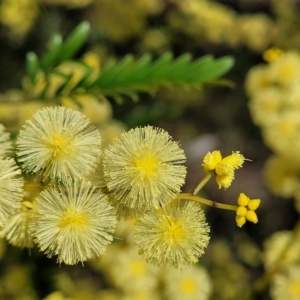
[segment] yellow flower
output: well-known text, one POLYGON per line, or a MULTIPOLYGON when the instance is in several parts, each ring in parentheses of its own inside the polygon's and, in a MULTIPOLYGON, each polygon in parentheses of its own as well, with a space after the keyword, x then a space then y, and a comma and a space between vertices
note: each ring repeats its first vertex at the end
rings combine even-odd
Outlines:
POLYGON ((271 288, 270 292, 272 296, 272 299, 277 300, 285 299, 292 300, 296 300, 300 299, 300 265, 298 264, 299 265, 294 265, 289 267, 288 269, 283 272, 275 274, 273 278, 272 279, 271 288))
POLYGON ((101 152, 100 148, 101 142, 101 138, 99 132, 90 124, 88 119, 80 112, 62 107, 49 107, 42 109, 35 113, 32 119, 28 120, 23 130, 21 131, 17 140, 17 151, 18 161, 22 163, 22 168, 27 172, 43 172, 45 178, 49 177, 52 178, 58 177, 64 180, 68 177, 82 178, 90 174, 96 166, 96 163, 99 161, 101 152))
POLYGON ((20 210, 6 221, 3 227, 0 232, 0 236, 4 238, 11 244, 18 247, 25 248, 32 248, 34 245, 33 238, 29 227, 30 219, 32 215, 33 204, 29 201, 23 201, 20 210))
POLYGON ((211 294, 212 290, 212 284, 208 273, 203 267, 195 266, 194 265, 182 270, 166 269, 163 275, 163 282, 165 286, 166 294, 168 295, 168 299, 177 300, 205 300, 210 299, 211 294))
POLYGON ((107 246, 113 239, 112 234, 116 225, 116 219, 114 210, 109 204, 106 197, 88 182, 68 181, 65 186, 56 188, 49 188, 43 191, 36 199, 35 215, 32 216, 31 227, 35 240, 41 249, 50 257, 54 255, 58 255, 57 262, 71 265, 85 261, 90 258, 98 256, 103 253, 107 246))
POLYGON ((208 152, 205 156, 203 160, 203 162, 202 166, 203 166, 205 171, 210 171, 215 169, 217 165, 221 162, 222 158, 220 151, 215 151, 211 152, 208 152))
POLYGON ((276 60, 283 54, 282 50, 276 47, 271 47, 271 48, 263 52, 263 57, 266 62, 272 62, 276 60))
POLYGON ((224 158, 222 158, 220 151, 214 151, 212 152, 208 152, 204 158, 202 166, 203 166, 205 171, 208 172, 214 171, 214 173, 216 176, 216 181, 220 189, 222 187, 226 189, 229 187, 234 179, 234 171, 242 166, 245 160, 244 156, 238 152, 234 152, 230 155, 224 158))
POLYGON ((243 193, 242 192, 239 196, 237 201, 239 206, 236 211, 236 222, 238 227, 242 227, 246 222, 247 220, 251 222, 256 223, 258 222, 258 218, 255 212, 255 211, 259 206, 262 200, 258 199, 251 199, 243 193))
POLYGON ((113 286, 127 293, 135 291, 141 291, 151 289, 156 289, 159 283, 158 278, 160 272, 159 268, 153 265, 147 263, 138 253, 136 246, 134 245, 124 247, 124 245, 116 255, 116 251, 112 251, 111 252, 109 248, 106 253, 99 259, 107 260, 106 268, 103 268, 103 272, 113 286))
POLYGON ((300 183, 298 175, 299 169, 299 165, 294 163, 293 159, 290 159, 275 155, 269 157, 265 165, 264 171, 264 175, 265 181, 268 187, 273 194, 281 197, 288 198, 293 197, 298 188, 299 183, 300 183))
POLYGON ((148 126, 146 127, 133 129, 118 136, 105 152, 103 160, 104 172, 108 190, 112 193, 112 196, 122 203, 120 204, 139 210, 146 210, 163 206, 170 202, 180 191, 181 186, 185 183, 186 169, 182 164, 186 158, 182 149, 179 147, 177 142, 172 141, 168 133, 163 130, 148 126))
POLYGON ((299 235, 295 238, 293 238, 293 233, 294 232, 286 230, 284 231, 278 231, 271 235, 264 243, 264 248, 263 257, 264 267, 268 270, 272 270, 275 266, 281 269, 285 269, 290 266, 295 265, 300 263, 300 259, 299 255, 300 251, 300 246, 299 235), (287 249, 285 253, 284 257, 281 257, 281 253, 287 249), (291 245, 290 243, 293 239, 293 243, 291 245))
POLYGON ((6 132, 5 133, 5 128, 1 123, 0 126, 0 157, 3 156, 7 155, 10 151, 12 149, 12 145, 10 139, 10 134, 6 132))
POLYGON ((18 168, 13 159, 6 159, 0 158, 0 227, 6 222, 6 220, 14 214, 20 206, 21 201, 23 196, 23 180, 18 176, 21 174, 21 170, 18 168))
POLYGON ((171 204, 163 209, 148 212, 147 214, 136 222, 136 226, 134 236, 139 249, 139 253, 142 254, 146 261, 157 265, 163 265, 172 266, 176 268, 182 268, 197 262, 199 258, 203 253, 208 244, 210 238, 209 235, 210 230, 206 222, 204 213, 199 204, 189 201, 183 203, 178 200, 174 200, 171 204))
POLYGON ((231 184, 234 179, 234 172, 232 171, 233 172, 226 175, 218 176, 216 176, 216 181, 220 189, 222 187, 226 189, 226 188, 230 187, 231 184))
POLYGON ((230 155, 222 159, 223 160, 219 163, 222 164, 227 164, 232 166, 234 170, 239 168, 242 167, 243 164, 245 160, 244 156, 237 151, 238 152, 234 152, 230 155))

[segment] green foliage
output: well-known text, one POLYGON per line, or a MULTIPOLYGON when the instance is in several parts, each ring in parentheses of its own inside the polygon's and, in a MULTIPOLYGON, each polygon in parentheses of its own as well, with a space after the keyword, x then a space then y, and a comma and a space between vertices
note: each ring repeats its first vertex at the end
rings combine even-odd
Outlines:
POLYGON ((69 84, 75 75, 75 70, 70 73, 65 73, 57 70, 56 68, 61 63, 72 60, 78 51, 86 41, 90 30, 90 26, 87 22, 83 22, 75 28, 65 40, 58 34, 54 34, 49 43, 49 51, 43 55, 39 61, 35 53, 31 52, 27 55, 27 75, 34 86, 38 72, 45 73, 46 83, 45 88, 37 95, 40 99, 47 98, 47 91, 50 85, 49 78, 49 74, 55 74, 64 80, 56 90, 55 95, 51 95, 52 98, 62 95, 67 95, 71 96, 79 91, 81 92, 104 95, 113 98, 121 104, 125 95, 135 101, 139 99, 138 93, 142 92, 155 93, 160 87, 176 86, 187 88, 201 88, 203 84, 229 84, 218 79, 233 67, 233 58, 228 56, 216 59, 209 55, 193 60, 191 55, 186 53, 176 58, 169 52, 164 54, 156 60, 150 54, 146 54, 137 60, 129 54, 119 61, 113 60, 108 61, 103 67, 99 75, 91 80, 91 75, 94 70, 80 61, 77 61, 77 65, 81 70, 81 77, 71 89, 69 84))
POLYGON ((137 92, 147 92, 152 93, 164 86, 177 86, 199 88, 203 84, 213 82, 226 73, 233 66, 233 59, 230 57, 224 57, 219 59, 215 59, 211 56, 205 56, 193 61, 191 55, 186 53, 175 59, 172 53, 166 53, 156 60, 155 60, 148 54, 143 55, 140 59, 135 62, 133 57, 130 55, 125 56, 120 62, 112 61, 108 62, 104 67, 100 75, 92 84, 85 86, 86 89, 97 87, 104 95, 111 96, 117 100, 120 98, 120 95, 126 95, 130 97, 134 100, 138 100, 137 92))

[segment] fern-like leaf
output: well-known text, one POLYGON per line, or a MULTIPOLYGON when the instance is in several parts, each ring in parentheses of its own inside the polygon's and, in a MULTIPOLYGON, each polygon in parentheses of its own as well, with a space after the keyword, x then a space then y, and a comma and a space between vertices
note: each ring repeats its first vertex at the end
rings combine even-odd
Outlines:
POLYGON ((190 54, 184 54, 175 59, 171 53, 166 53, 156 60, 153 60, 149 54, 142 56, 139 60, 135 61, 131 55, 125 56, 120 62, 110 61, 104 66, 100 75, 95 80, 84 87, 86 90, 98 88, 102 94, 113 97, 116 96, 126 95, 136 100, 138 92, 154 92, 158 89, 164 86, 171 86, 173 85, 187 87, 199 87, 206 83, 212 83, 216 81, 233 66, 233 57, 223 57, 215 60, 212 56, 205 56, 193 61, 190 54))

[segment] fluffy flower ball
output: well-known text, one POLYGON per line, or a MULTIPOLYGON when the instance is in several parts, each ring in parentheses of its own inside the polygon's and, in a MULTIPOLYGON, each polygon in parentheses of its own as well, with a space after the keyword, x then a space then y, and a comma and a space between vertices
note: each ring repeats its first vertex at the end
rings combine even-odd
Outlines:
POLYGON ((69 181, 66 186, 58 188, 50 188, 44 191, 37 197, 35 206, 36 214, 32 217, 31 228, 36 241, 42 251, 44 251, 50 257, 57 255, 58 262, 73 265, 99 255, 103 253, 107 246, 113 239, 112 232, 113 234, 116 224, 116 219, 114 210, 109 204, 106 197, 88 182, 73 182, 69 181))
POLYGON ((23 180, 18 176, 21 174, 21 170, 17 167, 13 159, 5 159, 1 158, 0 161, 0 226, 2 226, 6 220, 16 212, 21 205, 21 201, 23 196, 23 180))
POLYGON ((108 188, 114 197, 124 205, 135 209, 146 210, 156 208, 160 205, 164 206, 180 192, 180 188, 184 184, 186 173, 186 169, 182 164, 186 158, 182 149, 179 147, 177 142, 172 141, 168 133, 163 130, 148 126, 143 128, 137 128, 123 133, 115 139, 113 144, 105 151, 103 162, 105 178, 108 188))
POLYGON ((209 235, 210 230, 206 222, 204 213, 199 204, 189 201, 183 204, 176 200, 164 209, 160 209, 148 212, 146 215, 137 221, 134 234, 135 240, 139 249, 139 253, 143 255, 148 262, 158 265, 174 266, 176 268, 182 268, 186 266, 197 262, 199 257, 204 253, 204 250, 207 246, 210 238, 209 235))
POLYGON ((88 119, 80 112, 62 107, 49 107, 39 110, 26 124, 23 130, 21 131, 17 140, 17 153, 18 159, 22 164, 22 168, 27 172, 35 173, 41 170, 44 174, 44 178, 49 176, 51 178, 57 177, 65 180, 68 176, 78 178, 87 176, 96 166, 97 161, 100 159, 101 149, 100 151, 101 140, 99 132, 90 124, 88 119))

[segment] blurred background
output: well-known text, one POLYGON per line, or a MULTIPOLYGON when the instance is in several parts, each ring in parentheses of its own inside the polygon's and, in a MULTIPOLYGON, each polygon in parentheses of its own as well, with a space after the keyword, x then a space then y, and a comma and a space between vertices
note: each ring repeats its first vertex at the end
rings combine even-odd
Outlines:
MULTIPOLYGON (((175 280, 183 280, 189 273, 183 271, 179 279, 169 269, 153 268, 142 261, 133 250, 130 224, 122 224, 115 235, 124 239, 125 244, 114 243, 108 251, 107 257, 78 266, 57 266, 55 258, 49 259, 36 249, 19 249, 0 239, 0 299, 154 299, 186 299, 240 300, 257 280, 271 268, 290 236, 297 237, 293 229, 299 218, 300 128, 300 2, 289 0, 119 0, 1 0, 0 6, 0 120, 14 136, 28 118, 44 104, 36 99, 23 101, 26 52, 33 51, 39 55, 47 50, 47 42, 55 31, 65 36, 82 21, 87 20, 91 25, 91 33, 78 57, 93 53, 100 68, 111 58, 120 59, 130 52, 136 59, 149 52, 156 58, 170 50, 177 57, 188 51, 195 59, 207 54, 219 57, 230 55, 235 59, 234 67, 224 76, 230 84, 208 85, 199 89, 167 87, 152 95, 142 93, 138 103, 126 98, 122 105, 108 98, 99 103, 93 100, 85 102, 83 111, 99 129, 107 143, 125 129, 148 124, 164 128, 186 151, 188 174, 184 191, 191 191, 204 175, 201 165, 203 157, 208 151, 220 150, 225 156, 239 150, 247 159, 243 168, 236 172, 236 179, 228 190, 219 190, 214 180, 208 183, 202 192, 205 197, 219 202, 235 204, 239 193, 244 192, 251 198, 261 198, 262 204, 258 211, 259 224, 248 223, 241 229, 236 226, 233 212, 204 207, 211 230, 211 241, 199 264, 189 272, 203 284, 199 295, 174 291, 175 280), (133 263, 140 264, 138 269, 130 269, 133 263)), ((296 252, 300 245, 292 245, 288 260, 263 288, 248 299, 300 299, 300 252, 296 252)))

